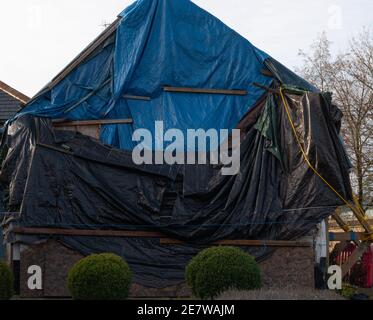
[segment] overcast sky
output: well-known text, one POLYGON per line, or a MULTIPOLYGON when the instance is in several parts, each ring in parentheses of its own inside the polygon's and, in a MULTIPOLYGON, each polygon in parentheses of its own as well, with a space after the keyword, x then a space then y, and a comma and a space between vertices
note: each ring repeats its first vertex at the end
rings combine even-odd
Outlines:
MULTIPOLYGON (((31 97, 54 76, 103 30, 102 23, 113 21, 119 12, 134 0, 0 0, 0 79, 31 97)), ((325 30, 333 44, 333 52, 346 48, 350 37, 360 31, 363 27, 373 27, 373 0, 250 0, 193 0, 197 4, 207 10, 248 39, 255 45, 291 68, 301 65, 301 60, 298 56, 299 49, 307 49, 318 34, 325 30)))

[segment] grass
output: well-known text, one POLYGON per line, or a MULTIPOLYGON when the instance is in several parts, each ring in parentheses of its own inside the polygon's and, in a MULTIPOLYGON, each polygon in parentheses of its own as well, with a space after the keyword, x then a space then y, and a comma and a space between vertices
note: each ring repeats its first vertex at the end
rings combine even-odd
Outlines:
POLYGON ((298 288, 283 288, 275 289, 263 289, 248 291, 243 291, 231 290, 221 294, 217 300, 347 300, 337 293, 333 291, 327 290, 317 290, 298 288))

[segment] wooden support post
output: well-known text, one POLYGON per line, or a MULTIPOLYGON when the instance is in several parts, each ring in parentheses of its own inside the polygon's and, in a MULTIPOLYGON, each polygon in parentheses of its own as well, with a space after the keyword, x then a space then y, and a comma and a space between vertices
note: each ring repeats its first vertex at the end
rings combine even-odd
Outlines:
POLYGON ((362 226, 366 232, 368 238, 372 243, 373 239, 373 229, 371 225, 369 223, 365 213, 358 202, 356 198, 354 197, 355 206, 352 210, 352 211, 354 215, 362 226))
POLYGON ((337 208, 332 215, 332 216, 337 223, 341 228, 343 230, 346 232, 350 232, 351 230, 350 228, 344 221, 341 217, 340 214, 340 208, 337 208))

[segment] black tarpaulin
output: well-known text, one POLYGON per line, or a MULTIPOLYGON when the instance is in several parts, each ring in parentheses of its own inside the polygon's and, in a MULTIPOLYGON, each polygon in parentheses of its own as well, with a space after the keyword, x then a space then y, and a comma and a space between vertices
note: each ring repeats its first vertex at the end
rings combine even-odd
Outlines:
MULTIPOLYGON (((83 134, 53 129, 51 120, 27 115, 20 117, 8 126, 3 146, 7 151, 0 177, 3 188, 9 187, 9 211, 20 213, 8 217, 3 221, 8 241, 14 241, 12 230, 14 226, 75 229, 112 230, 142 230, 159 231, 169 237, 186 242, 179 245, 164 245, 156 238, 136 238, 73 236, 53 236, 62 243, 84 254, 96 252, 113 252, 125 258, 133 269, 136 282, 146 286, 161 287, 183 281, 185 264, 203 247, 222 239, 294 240, 307 233, 342 204, 341 199, 311 170, 302 157, 280 98, 274 93, 269 93, 244 118, 239 125, 242 135, 240 172, 234 176, 222 176, 220 165, 134 165, 130 152, 113 148, 83 134)), ((324 178, 346 199, 351 199, 351 190, 348 175, 349 163, 338 133, 341 114, 322 93, 305 92, 301 95, 288 93, 286 97, 295 127, 310 161, 324 178)), ((244 248, 259 259, 263 258, 269 251, 265 248, 244 248)), ((21 237, 21 241, 32 243, 49 237, 41 235, 37 237, 21 237)))

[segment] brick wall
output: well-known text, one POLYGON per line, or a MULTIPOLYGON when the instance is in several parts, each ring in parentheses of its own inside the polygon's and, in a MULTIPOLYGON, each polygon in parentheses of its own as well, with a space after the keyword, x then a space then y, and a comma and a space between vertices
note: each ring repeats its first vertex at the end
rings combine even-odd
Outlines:
MULTIPOLYGON (((21 292, 21 297, 25 298, 52 297, 67 297, 69 294, 66 284, 66 279, 68 271, 75 263, 83 257, 79 254, 55 241, 48 241, 46 243, 35 245, 21 252, 20 275, 21 282, 20 287, 21 292), (41 267, 43 271, 43 290, 36 290, 32 291, 28 289, 27 284, 28 275, 27 270, 30 265, 37 265, 41 267)), ((260 263, 265 287, 283 287, 285 286, 314 288, 314 252, 311 247, 293 248, 279 248, 266 260, 260 263)), ((146 288, 137 284, 133 284, 131 291, 131 297, 186 297, 190 296, 190 291, 186 288, 185 284, 159 289, 146 288)))

